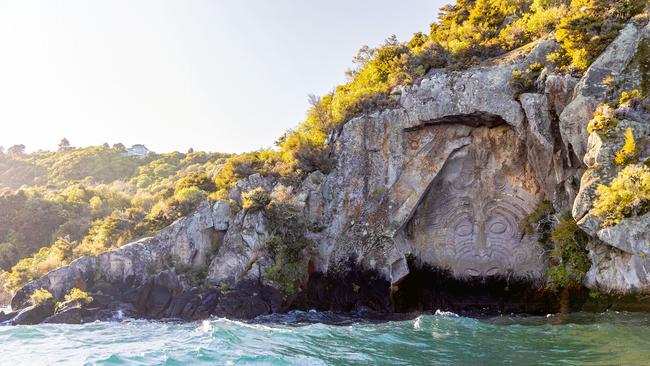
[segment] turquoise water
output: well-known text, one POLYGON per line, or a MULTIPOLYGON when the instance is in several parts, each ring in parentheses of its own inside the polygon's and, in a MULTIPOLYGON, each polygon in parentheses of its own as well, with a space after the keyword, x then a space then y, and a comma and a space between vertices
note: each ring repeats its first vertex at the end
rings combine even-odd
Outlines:
POLYGON ((297 313, 287 316, 267 318, 257 323, 245 323, 221 319, 191 323, 168 323, 133 320, 94 323, 83 325, 49 325, 0 327, 0 365, 274 365, 546 365, 650 365, 650 315, 608 312, 602 314, 577 314, 561 321, 554 316, 519 318, 502 317, 480 320, 455 316, 449 313, 426 315, 407 321, 376 323, 349 320, 329 314, 297 313), (298 318, 333 321, 339 325, 328 325, 320 323, 306 324, 298 322, 298 318))

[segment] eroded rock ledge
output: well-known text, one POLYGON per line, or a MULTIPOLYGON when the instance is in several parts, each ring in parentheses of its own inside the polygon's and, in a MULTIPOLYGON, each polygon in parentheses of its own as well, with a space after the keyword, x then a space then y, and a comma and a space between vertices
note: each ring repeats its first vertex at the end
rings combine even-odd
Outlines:
MULTIPOLYGON (((593 192, 598 182, 608 182, 617 169, 606 164, 623 141, 601 141, 597 134, 586 135, 586 126, 597 105, 607 98, 602 83, 604 76, 617 75, 632 87, 639 87, 642 77, 638 49, 650 40, 650 28, 630 24, 579 80, 569 75, 543 73, 536 81, 536 92, 521 93, 510 84, 512 71, 544 60, 555 45, 550 40, 539 42, 528 55, 512 61, 455 72, 440 70, 431 72, 419 85, 403 88, 396 97, 401 107, 352 119, 332 138, 331 149, 337 165, 328 175, 315 171, 298 186, 286 186, 270 177, 253 175, 237 183, 230 191, 230 199, 241 204, 241 194, 260 187, 274 198, 295 206, 307 226, 303 234, 314 246, 303 250, 304 276, 297 278, 298 287, 288 292, 268 274, 273 265, 267 244, 273 234, 263 210, 245 209, 234 212, 226 201, 201 205, 196 211, 154 235, 94 257, 83 257, 19 289, 11 303, 18 312, 0 317, 0 322, 29 323, 45 321, 80 322, 110 317, 118 310, 135 317, 198 319, 214 316, 248 318, 295 308, 350 311, 402 312, 441 309, 468 311, 547 313, 557 311, 562 305, 556 295, 544 289, 547 254, 536 233, 524 230, 521 222, 545 199, 557 212, 570 211, 591 238, 588 248, 592 266, 586 277, 585 288, 575 290, 572 307, 608 307, 615 303, 611 298, 589 301, 588 288, 618 295, 650 293, 650 233, 647 215, 603 229, 592 211, 593 192), (41 287, 49 290, 58 301, 74 287, 93 293, 94 302, 82 309, 73 308, 54 314, 54 309, 30 305, 30 294, 41 287), (196 273, 208 274, 197 284, 196 273)), ((624 121, 619 128, 632 127, 639 139, 647 139, 650 132, 646 116, 635 115, 624 121)))

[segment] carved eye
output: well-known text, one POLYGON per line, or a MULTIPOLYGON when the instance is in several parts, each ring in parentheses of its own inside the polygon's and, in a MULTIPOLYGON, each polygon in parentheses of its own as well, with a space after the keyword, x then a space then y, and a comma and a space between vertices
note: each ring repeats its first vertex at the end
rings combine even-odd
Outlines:
POLYGON ((490 229, 489 227, 490 232, 496 234, 500 234, 504 233, 507 229, 506 225, 504 223, 500 222, 496 222, 492 224, 491 223, 490 229))
POLYGON ((455 231, 459 236, 467 236, 472 234, 473 230, 473 224, 470 222, 464 222, 456 226, 455 231))

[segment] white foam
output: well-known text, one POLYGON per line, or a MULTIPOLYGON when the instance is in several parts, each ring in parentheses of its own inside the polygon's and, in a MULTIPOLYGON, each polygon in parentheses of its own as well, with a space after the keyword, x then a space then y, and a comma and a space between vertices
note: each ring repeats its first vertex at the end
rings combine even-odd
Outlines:
POLYGON ((208 333, 212 331, 212 327, 210 321, 206 320, 203 320, 200 327, 203 332, 208 333))
POLYGON ((413 328, 417 330, 420 330, 421 328, 421 316, 418 316, 415 320, 414 325, 413 323, 413 328))
POLYGON ((259 330, 279 332, 290 332, 290 329, 276 328, 271 327, 261 324, 257 324, 247 323, 235 320, 224 318, 216 318, 212 321, 217 322, 232 324, 242 327, 259 330))
POLYGON ((449 317, 459 317, 459 315, 455 313, 449 311, 445 311, 437 310, 436 311, 434 315, 438 316, 449 317))

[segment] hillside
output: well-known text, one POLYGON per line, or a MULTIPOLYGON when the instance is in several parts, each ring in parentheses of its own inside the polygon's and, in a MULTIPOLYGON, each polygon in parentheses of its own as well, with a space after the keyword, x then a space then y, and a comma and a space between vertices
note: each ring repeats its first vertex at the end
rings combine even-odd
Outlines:
POLYGON ((92 255, 121 245, 127 241, 156 231, 189 212, 200 202, 215 190, 213 180, 230 154, 196 152, 159 154, 151 153, 145 158, 126 156, 124 148, 118 145, 116 147, 100 146, 63 149, 55 152, 13 153, 0 154, 0 248, 0 271, 10 271, 11 275, 3 275, 6 287, 11 291, 54 268, 61 266, 82 255, 92 255))

